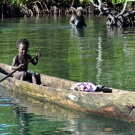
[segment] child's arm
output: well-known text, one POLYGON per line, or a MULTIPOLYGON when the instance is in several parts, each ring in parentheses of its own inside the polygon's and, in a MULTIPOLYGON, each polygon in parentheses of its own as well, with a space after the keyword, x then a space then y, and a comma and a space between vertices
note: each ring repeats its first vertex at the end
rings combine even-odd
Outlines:
MULTIPOLYGON (((38 56, 38 57, 31 61, 32 64, 35 65, 38 63, 38 60, 41 55, 39 52, 35 55, 38 56)), ((32 58, 31 55, 30 57, 32 58)))
POLYGON ((11 68, 13 70, 19 69, 19 68, 23 67, 23 64, 19 64, 21 65, 17 66, 17 54, 13 59, 13 60, 11 68))

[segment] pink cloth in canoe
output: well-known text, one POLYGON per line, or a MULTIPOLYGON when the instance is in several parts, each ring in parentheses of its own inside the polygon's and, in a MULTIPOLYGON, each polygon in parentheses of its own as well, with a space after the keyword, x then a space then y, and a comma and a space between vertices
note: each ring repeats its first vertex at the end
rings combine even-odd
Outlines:
POLYGON ((90 82, 78 82, 80 83, 75 83, 75 88, 76 88, 81 91, 90 92, 95 92, 95 91, 97 88, 97 86, 90 82))

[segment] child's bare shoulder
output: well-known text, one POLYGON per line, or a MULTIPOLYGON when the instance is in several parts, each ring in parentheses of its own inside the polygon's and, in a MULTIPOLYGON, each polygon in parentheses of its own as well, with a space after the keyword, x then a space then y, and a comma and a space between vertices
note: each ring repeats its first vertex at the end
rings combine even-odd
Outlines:
POLYGON ((18 59, 18 54, 17 54, 12 58, 14 59, 18 59))

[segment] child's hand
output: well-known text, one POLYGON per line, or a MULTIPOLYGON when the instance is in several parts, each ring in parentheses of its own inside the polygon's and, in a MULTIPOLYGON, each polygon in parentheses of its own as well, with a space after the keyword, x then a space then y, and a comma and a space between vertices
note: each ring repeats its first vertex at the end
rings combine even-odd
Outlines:
POLYGON ((41 53, 40 55, 39 51, 36 55, 38 58, 41 57, 41 53))
POLYGON ((24 64, 21 64, 17 67, 19 68, 23 68, 24 66, 24 64))

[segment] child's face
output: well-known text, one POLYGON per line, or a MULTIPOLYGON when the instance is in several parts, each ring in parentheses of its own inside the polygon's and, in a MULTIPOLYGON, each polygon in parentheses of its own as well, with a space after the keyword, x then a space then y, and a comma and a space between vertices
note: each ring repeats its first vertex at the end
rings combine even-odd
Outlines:
POLYGON ((20 54, 20 55, 24 55, 27 54, 28 48, 27 46, 21 43, 20 44, 18 50, 20 54))

